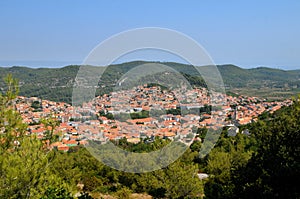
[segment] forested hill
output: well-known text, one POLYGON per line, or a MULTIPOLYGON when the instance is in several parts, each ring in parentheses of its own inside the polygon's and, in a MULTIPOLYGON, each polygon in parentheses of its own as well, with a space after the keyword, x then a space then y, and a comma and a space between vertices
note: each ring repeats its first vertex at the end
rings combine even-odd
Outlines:
MULTIPOLYGON (((292 70, 288 71, 263 67, 248 69, 244 69, 234 65, 218 65, 218 68, 223 78, 224 83, 228 91, 237 92, 241 94, 248 94, 266 97, 287 97, 297 93, 300 86, 300 70, 292 70)), ((35 69, 26 67, 15 66, 7 68, 0 68, 0 83, 1 91, 3 88, 3 77, 10 72, 14 77, 19 79, 21 88, 20 89, 20 95, 29 96, 37 96, 46 99, 57 101, 71 102, 72 87, 77 73, 80 66, 76 65, 71 65, 61 68, 39 68, 35 69)), ((100 87, 99 94, 109 92, 121 76, 131 69, 138 65, 152 62, 135 61, 120 64, 112 65, 108 67, 99 84, 100 87)), ((167 65, 184 74, 187 79, 193 84, 200 86, 206 85, 205 84, 202 79, 196 76, 198 75, 195 69, 189 65, 170 62, 163 62, 167 65)), ((98 67, 99 70, 103 70, 107 67, 98 67)))

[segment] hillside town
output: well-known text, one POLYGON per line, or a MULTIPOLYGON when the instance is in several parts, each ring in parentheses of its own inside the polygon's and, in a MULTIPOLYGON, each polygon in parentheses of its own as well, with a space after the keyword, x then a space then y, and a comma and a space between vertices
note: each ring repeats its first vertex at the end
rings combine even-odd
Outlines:
POLYGON ((134 143, 138 143, 142 141, 151 142, 156 137, 173 140, 180 140, 185 143, 190 143, 194 138, 195 129, 202 128, 209 128, 214 129, 221 128, 225 126, 229 127, 228 132, 233 132, 232 136, 239 132, 239 126, 254 122, 258 119, 258 116, 266 112, 272 113, 284 106, 289 106, 293 103, 291 99, 270 102, 266 100, 255 97, 239 96, 233 96, 217 93, 210 94, 206 88, 194 88, 184 92, 177 90, 169 91, 158 86, 142 85, 129 90, 117 91, 97 97, 89 102, 84 103, 79 107, 74 107, 69 104, 62 102, 55 102, 33 97, 25 97, 19 96, 16 101, 15 107, 22 117, 24 122, 28 124, 27 135, 36 135, 39 139, 44 139, 50 130, 57 139, 49 144, 49 148, 64 151, 68 151, 75 146, 88 144, 88 140, 95 140, 104 143, 110 140, 118 140, 124 138, 129 142, 134 143), (57 121, 57 125, 53 127, 42 122, 45 117, 57 121))

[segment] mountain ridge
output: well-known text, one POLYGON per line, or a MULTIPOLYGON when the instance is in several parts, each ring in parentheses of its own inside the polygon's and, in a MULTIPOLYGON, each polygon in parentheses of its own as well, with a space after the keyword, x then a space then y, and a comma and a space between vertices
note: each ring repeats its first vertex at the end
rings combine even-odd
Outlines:
MULTIPOLYGON (((216 65, 223 79, 224 84, 227 91, 236 92, 243 94, 256 94, 265 89, 265 97, 268 97, 275 93, 283 94, 287 97, 299 92, 298 88, 300 87, 300 70, 287 70, 265 67, 261 67, 246 69, 240 67, 233 64, 224 64, 220 65, 216 65), (254 93, 249 92, 247 91, 253 91, 254 93)), ((4 90, 2 78, 10 72, 15 78, 19 79, 20 85, 20 94, 28 97, 33 96, 41 97, 49 100, 70 102, 74 80, 81 65, 68 65, 61 68, 33 68, 22 66, 0 67, 0 89, 4 90)), ((104 93, 111 91, 111 89, 121 76, 131 69, 141 64, 154 63, 159 63, 169 66, 185 75, 186 78, 194 83, 198 83, 201 85, 202 80, 198 77, 195 80, 195 76, 200 76, 198 72, 192 65, 173 62, 160 62, 138 61, 132 61, 119 64, 115 64, 104 67, 98 67, 100 71, 105 69, 105 74, 101 81, 101 92, 104 93)), ((97 70, 96 66, 87 66, 89 67, 93 67, 97 70)))

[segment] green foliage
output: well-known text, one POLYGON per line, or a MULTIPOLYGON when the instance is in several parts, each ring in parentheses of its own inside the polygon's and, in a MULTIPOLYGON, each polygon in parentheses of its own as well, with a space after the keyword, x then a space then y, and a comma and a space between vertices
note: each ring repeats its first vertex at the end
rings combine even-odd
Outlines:
POLYGON ((131 120, 132 119, 139 119, 148 118, 149 116, 149 111, 142 110, 141 112, 134 113, 130 113, 131 120))
POLYGON ((7 85, 7 89, 5 93, 1 94, 0 99, 0 127, 1 131, 0 134, 1 138, 0 157, 0 198, 37 198, 41 196, 47 186, 63 186, 64 184, 59 177, 55 176, 49 172, 49 167, 51 162, 55 157, 53 152, 47 152, 44 147, 45 145, 34 136, 25 136, 26 125, 22 124, 22 119, 18 112, 14 111, 14 99, 17 95, 18 89, 17 81, 13 79, 11 75, 8 75, 5 80, 7 85))
POLYGON ((49 140, 50 145, 51 143, 56 141, 58 140, 57 136, 56 138, 53 133, 54 133, 55 128, 59 126, 60 122, 55 118, 50 116, 50 117, 45 118, 41 119, 41 123, 43 124, 46 129, 45 135, 43 139, 45 140, 49 140))
POLYGON ((190 163, 187 165, 183 163, 179 162, 174 162, 176 163, 171 164, 166 171, 166 175, 164 179, 166 192, 166 196, 169 198, 187 198, 187 197, 191 198, 200 197, 203 193, 203 188, 202 184, 197 175, 198 169, 196 166, 190 163))
POLYGON ((235 137, 226 137, 226 130, 222 134, 215 148, 208 156, 207 161, 206 172, 210 174, 209 180, 205 184, 205 198, 299 198, 299 193, 296 181, 300 178, 299 150, 299 130, 300 126, 298 122, 300 118, 300 103, 295 99, 293 106, 284 108, 272 114, 263 116, 258 122, 241 127, 242 129, 247 128, 252 134, 249 136, 239 134, 235 137))
POLYGON ((14 100, 18 94, 19 89, 17 80, 13 79, 12 75, 8 75, 4 80, 6 84, 6 88, 5 92, 1 93, 0 94, 0 137, 1 143, 0 147, 3 151, 7 150, 12 147, 13 147, 14 143, 12 142, 17 142, 20 137, 25 133, 26 128, 27 128, 25 124, 23 124, 21 116, 14 110, 14 100))
POLYGON ((197 133, 201 139, 204 139, 208 131, 209 130, 205 127, 203 128, 199 128, 197 129, 197 133))
POLYGON ((175 109, 170 109, 166 110, 166 114, 180 115, 183 113, 181 113, 181 109, 182 108, 178 107, 175 109))
POLYGON ((41 105, 40 101, 34 101, 33 103, 32 101, 31 107, 35 109, 41 109, 41 105))
POLYGON ((80 193, 82 194, 76 199, 93 199, 92 195, 91 197, 89 193, 85 192, 84 193, 80 193))
POLYGON ((50 187, 45 191, 44 195, 40 198, 43 199, 72 199, 74 198, 70 195, 72 194, 65 189, 63 188, 54 188, 50 187))
POLYGON ((156 138, 146 138, 140 142, 136 144, 128 142, 126 138, 122 138, 117 141, 111 141, 119 147, 125 150, 138 153, 155 151, 161 149, 172 141, 168 140, 170 139, 161 139, 158 137, 154 137, 156 138))
POLYGON ((249 147, 252 143, 250 138, 245 135, 238 134, 236 137, 229 137, 225 136, 226 132, 224 131, 221 138, 218 142, 216 147, 210 153, 207 160, 206 172, 210 174, 210 177, 208 181, 205 185, 205 194, 206 198, 232 198, 234 186, 232 182, 234 177, 233 173, 240 168, 246 165, 251 156, 253 152, 249 147))
POLYGON ((299 122, 300 118, 300 106, 299 101, 294 101, 294 105, 287 108, 278 115, 273 120, 269 120, 266 122, 257 124, 255 128, 261 131, 255 131, 255 136, 260 138, 259 146, 257 152, 244 167, 240 168, 237 172, 237 177, 235 181, 236 186, 236 195, 239 195, 245 198, 298 198, 300 194, 298 187, 297 181, 300 177, 300 162, 299 164, 300 156, 300 149, 299 144, 300 136, 299 132, 300 128, 299 122))
POLYGON ((46 153, 43 149, 43 145, 40 141, 33 137, 25 137, 22 139, 20 139, 20 146, 16 147, 12 152, 6 151, 1 151, 0 164, 1 162, 1 173, 0 171, 1 181, 0 185, 1 189, 0 194, 1 198, 19 198, 38 197, 43 192, 45 187, 52 185, 61 186, 60 182, 61 183, 60 179, 50 173, 49 174, 49 169, 50 163, 54 157, 52 152, 46 153))
POLYGON ((111 120, 116 119, 119 121, 123 121, 124 122, 129 119, 139 119, 148 118, 150 117, 149 112, 150 111, 141 110, 143 111, 131 113, 129 115, 125 113, 117 114, 113 115, 112 113, 106 113, 105 115, 104 111, 100 111, 99 113, 101 117, 102 116, 106 117, 106 118, 111 120))
POLYGON ((129 199, 130 197, 130 195, 132 192, 129 188, 125 187, 123 188, 122 188, 117 191, 116 191, 114 195, 115 195, 119 198, 122 199, 129 199))

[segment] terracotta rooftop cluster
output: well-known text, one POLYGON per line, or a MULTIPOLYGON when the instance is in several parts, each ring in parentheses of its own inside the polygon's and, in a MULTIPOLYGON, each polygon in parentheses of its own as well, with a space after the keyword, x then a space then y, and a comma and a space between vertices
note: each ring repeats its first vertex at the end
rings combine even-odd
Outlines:
POLYGON ((179 139, 185 143, 189 143, 193 138, 193 129, 204 127, 211 128, 216 128, 234 124, 239 125, 247 124, 256 120, 258 116, 266 111, 273 112, 279 109, 283 106, 287 106, 291 104, 292 100, 286 100, 282 102, 268 102, 255 97, 248 97, 244 96, 234 97, 214 92, 209 92, 204 88, 185 89, 163 90, 160 87, 143 85, 126 91, 117 91, 100 96, 89 102, 85 103, 80 107, 73 107, 67 103, 44 100, 33 97, 29 98, 23 97, 19 97, 16 101, 16 108, 21 114, 24 122, 29 124, 28 134, 35 134, 41 139, 45 136, 46 132, 52 130, 40 123, 42 118, 51 117, 59 121, 59 125, 52 132, 59 137, 59 141, 52 143, 50 147, 67 152, 73 146, 88 144, 88 140, 96 140, 102 142, 106 142, 109 140, 115 140, 126 137, 128 142, 138 143, 141 139, 148 138, 150 139, 158 136, 162 138, 179 139), (199 111, 204 107, 208 108, 211 103, 212 109, 210 113, 199 111), (171 110, 179 110, 181 114, 176 114, 171 110), (134 115, 138 118, 130 118, 134 115))

